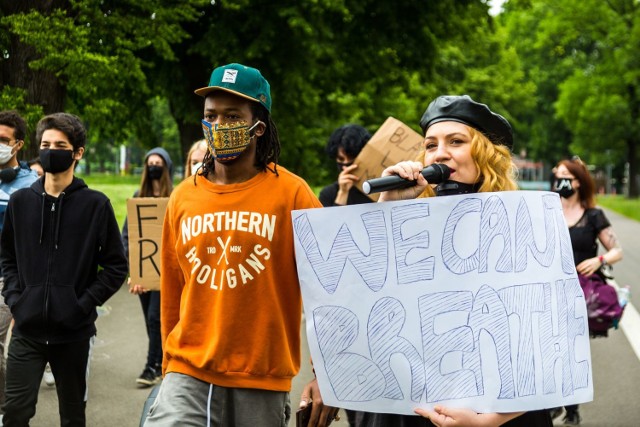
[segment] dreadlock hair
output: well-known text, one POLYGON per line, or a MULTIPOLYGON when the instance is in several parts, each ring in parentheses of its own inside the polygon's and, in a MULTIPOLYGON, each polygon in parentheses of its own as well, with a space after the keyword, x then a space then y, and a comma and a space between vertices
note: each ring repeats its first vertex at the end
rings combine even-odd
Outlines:
MULTIPOLYGON (((277 128, 268 111, 262 104, 255 102, 251 102, 251 109, 254 118, 261 121, 266 124, 266 129, 262 136, 259 136, 256 145, 256 159, 254 165, 258 170, 262 171, 269 170, 278 176, 277 165, 281 149, 277 128), (273 169, 268 166, 271 162, 275 163, 273 169)), ((196 179, 196 175, 208 176, 209 173, 215 171, 215 160, 211 152, 211 147, 209 147, 203 161, 203 166, 194 177, 194 184, 196 179)))
POLYGON ((255 166, 262 171, 268 169, 268 164, 274 162, 274 169, 270 170, 277 175, 277 162, 279 158, 281 147, 277 128, 268 111, 262 104, 257 103, 253 103, 251 108, 254 117, 266 124, 266 129, 262 136, 258 137, 256 152, 256 161, 255 166))

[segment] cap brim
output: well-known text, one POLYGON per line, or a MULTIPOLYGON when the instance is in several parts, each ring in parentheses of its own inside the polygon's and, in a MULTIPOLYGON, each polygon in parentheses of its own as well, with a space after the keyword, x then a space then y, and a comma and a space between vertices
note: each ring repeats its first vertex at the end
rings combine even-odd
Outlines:
POLYGON ((216 86, 209 86, 207 87, 201 88, 194 91, 194 93, 200 96, 205 97, 210 93, 214 91, 219 90, 225 91, 249 100, 260 103, 257 99, 253 98, 241 93, 224 87, 216 86))

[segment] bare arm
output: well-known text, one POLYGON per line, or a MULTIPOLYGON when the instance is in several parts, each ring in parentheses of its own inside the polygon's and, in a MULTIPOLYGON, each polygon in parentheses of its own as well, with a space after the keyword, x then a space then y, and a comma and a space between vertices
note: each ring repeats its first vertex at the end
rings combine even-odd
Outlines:
POLYGON ((589 275, 594 273, 604 264, 613 264, 621 260, 623 256, 623 252, 613 228, 610 226, 601 231, 598 235, 598 239, 607 251, 602 257, 598 256, 584 260, 576 267, 579 274, 589 275))

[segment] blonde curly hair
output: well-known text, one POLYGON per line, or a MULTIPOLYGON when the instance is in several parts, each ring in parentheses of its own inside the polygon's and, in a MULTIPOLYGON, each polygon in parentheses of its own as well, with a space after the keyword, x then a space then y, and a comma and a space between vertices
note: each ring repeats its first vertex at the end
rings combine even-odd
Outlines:
MULTIPOLYGON (((470 126, 465 125, 471 136, 471 155, 478 171, 477 182, 481 182, 478 192, 512 191, 518 189, 517 180, 517 168, 512 159, 511 152, 507 146, 492 143, 483 133, 470 126)), ((435 196, 435 191, 430 185, 417 197, 431 197, 435 196)), ((417 161, 424 162, 424 152, 420 151, 417 161)))

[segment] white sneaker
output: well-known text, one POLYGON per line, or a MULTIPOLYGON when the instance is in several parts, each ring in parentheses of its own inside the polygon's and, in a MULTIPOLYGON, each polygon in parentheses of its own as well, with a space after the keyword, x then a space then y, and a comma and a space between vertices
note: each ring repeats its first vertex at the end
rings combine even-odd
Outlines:
POLYGON ((50 365, 47 362, 44 373, 43 377, 45 382, 47 386, 51 387, 55 385, 55 380, 54 376, 51 371, 50 365))

